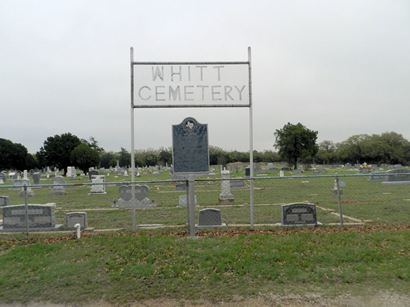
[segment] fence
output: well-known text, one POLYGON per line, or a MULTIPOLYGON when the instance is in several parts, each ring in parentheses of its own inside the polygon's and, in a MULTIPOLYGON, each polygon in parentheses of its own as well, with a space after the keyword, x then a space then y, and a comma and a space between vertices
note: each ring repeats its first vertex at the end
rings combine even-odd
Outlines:
MULTIPOLYGON (((196 210, 194 220, 198 223, 200 209, 215 208, 220 210, 223 222, 229 227, 250 226, 250 220, 254 221, 254 226, 281 226, 281 205, 291 203, 308 202, 316 205, 318 223, 323 225, 382 224, 410 224, 410 181, 388 181, 393 174, 384 174, 378 174, 294 176, 276 177, 232 178, 230 188, 234 199, 220 200, 221 184, 225 179, 210 177, 195 179, 196 210), (249 181, 254 180, 254 209, 250 211, 249 181)), ((55 224, 65 224, 67 214, 71 212, 86 212, 88 220, 88 227, 97 230, 122 229, 133 229, 132 219, 133 209, 125 208, 129 192, 124 186, 134 186, 138 193, 147 194, 139 200, 140 208, 135 209, 136 224, 140 228, 160 227, 169 228, 180 227, 184 229, 187 224, 187 182, 183 180, 172 180, 162 179, 146 181, 114 181, 95 184, 86 182, 82 179, 71 179, 69 183, 28 185, 17 186, 8 184, 0 185, 0 205, 23 205, 23 211, 18 211, 12 222, 19 226, 19 230, 28 232, 41 229, 36 229, 37 224, 45 223, 45 217, 39 217, 37 222, 33 220, 27 204, 55 204, 53 217, 55 224), (142 185, 147 186, 149 191, 145 191, 142 185)), ((4 226, 3 233, 7 230, 4 226)))

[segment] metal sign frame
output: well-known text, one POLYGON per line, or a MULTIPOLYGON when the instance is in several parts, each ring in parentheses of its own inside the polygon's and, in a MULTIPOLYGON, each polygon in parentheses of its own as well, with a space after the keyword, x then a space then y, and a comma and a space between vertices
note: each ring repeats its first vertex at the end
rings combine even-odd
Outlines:
MULTIPOLYGON (((251 61, 251 48, 249 45, 248 50, 248 61, 231 61, 209 62, 138 62, 134 61, 134 50, 132 46, 130 49, 130 74, 131 84, 130 88, 131 100, 130 108, 131 138, 131 182, 135 182, 135 159, 134 130, 134 109, 139 108, 217 108, 230 107, 249 108, 249 143, 250 177, 250 225, 254 227, 254 187, 253 178, 254 174, 253 157, 253 113, 252 90, 252 77, 251 72, 252 68, 251 61), (140 65, 248 65, 248 85, 249 103, 245 104, 191 104, 177 105, 167 104, 135 105, 134 100, 134 67, 140 65)), ((133 209, 133 228, 136 229, 135 214, 135 209, 133 209)), ((132 184, 133 189, 132 192, 135 196, 135 189, 132 184)))

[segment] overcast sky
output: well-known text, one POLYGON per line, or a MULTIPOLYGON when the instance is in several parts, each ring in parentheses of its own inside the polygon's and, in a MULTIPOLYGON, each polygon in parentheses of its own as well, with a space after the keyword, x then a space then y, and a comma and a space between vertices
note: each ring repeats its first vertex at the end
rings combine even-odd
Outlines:
MULTIPOLYGON (((394 130, 410 140, 410 1, 389 0, 293 1, 187 1, 101 1, 45 0, 39 1, 0 0, 0 137, 24 144, 31 153, 37 151, 48 136, 70 132, 82 138, 94 137, 105 149, 118 151, 121 147, 130 148, 130 88, 129 47, 135 47, 135 61, 247 61, 247 47, 252 46, 252 65, 254 116, 254 145, 257 150, 273 149, 274 131, 288 122, 302 124, 319 132, 319 140, 341 141, 354 134, 370 134, 394 130)), ((186 116, 194 116, 199 122, 208 124, 209 143, 228 149, 246 150, 249 146, 248 125, 248 108, 212 109, 135 109, 135 143, 137 149, 171 146, 171 126, 181 122, 186 116)))

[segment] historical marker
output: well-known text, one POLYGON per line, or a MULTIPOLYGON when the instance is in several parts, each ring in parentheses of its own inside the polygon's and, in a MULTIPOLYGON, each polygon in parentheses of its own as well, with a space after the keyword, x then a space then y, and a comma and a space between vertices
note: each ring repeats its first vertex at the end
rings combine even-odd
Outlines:
POLYGON ((181 124, 177 125, 173 125, 172 129, 173 139, 173 161, 174 173, 194 173, 209 172, 208 135, 207 124, 200 124, 193 118, 190 117, 183 120, 181 124))

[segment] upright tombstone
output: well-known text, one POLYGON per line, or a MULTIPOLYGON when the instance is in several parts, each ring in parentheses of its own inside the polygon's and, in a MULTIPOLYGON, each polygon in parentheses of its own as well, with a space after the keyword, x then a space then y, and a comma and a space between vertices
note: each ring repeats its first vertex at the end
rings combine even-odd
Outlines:
POLYGON ((81 229, 84 229, 88 227, 88 223, 87 214, 86 212, 70 212, 65 214, 65 227, 70 229, 74 228, 76 224, 80 224, 81 229))
POLYGON ((132 199, 132 187, 129 185, 121 185, 119 188, 119 194, 120 198, 114 202, 113 207, 124 208, 138 208, 142 209, 155 207, 156 206, 148 197, 149 187, 145 185, 135 185, 135 200, 132 199))
POLYGON ((0 184, 4 184, 6 180, 6 175, 2 172, 0 172, 0 184))
POLYGON ((230 188, 232 189, 239 188, 243 188, 245 187, 245 183, 244 180, 237 179, 235 180, 230 180, 230 188))
POLYGON ((66 178, 67 177, 72 177, 72 167, 71 166, 67 166, 66 178))
POLYGON ((35 172, 32 174, 33 182, 33 187, 34 187, 38 188, 40 184, 40 174, 39 172, 35 172))
POLYGON ((31 197, 35 195, 33 191, 30 186, 30 182, 29 179, 21 179, 21 189, 19 193, 20 197, 26 197, 24 196, 31 197))
POLYGON ((222 180, 221 183, 221 192, 219 195, 219 204, 233 204, 234 202, 234 197, 232 193, 231 192, 230 174, 229 170, 222 170, 221 173, 222 180))
POLYGON ((211 208, 206 208, 199 211, 199 222, 198 227, 219 227, 226 226, 226 225, 222 223, 221 213, 219 209, 211 208))
POLYGON ((91 180, 92 184, 91 187, 90 194, 106 194, 104 182, 105 175, 94 175, 91 180))
POLYGON ((309 203, 293 203, 291 204, 282 205, 281 218, 282 225, 286 226, 290 226, 317 225, 316 205, 309 203))
POLYGON ((56 176, 53 181, 52 192, 57 195, 64 195, 65 193, 65 185, 66 183, 63 177, 61 176, 56 176))
MULTIPOLYGON (((55 214, 54 216, 55 204, 53 203, 46 204, 31 204, 27 205, 28 226, 31 231, 54 230, 62 225, 55 225, 55 214)), ((3 210, 3 231, 26 231, 26 205, 10 205, 2 208, 3 210)))
MULTIPOLYGON (((182 208, 186 208, 187 206, 187 195, 185 194, 179 196, 179 202, 177 207, 182 208)), ((197 205, 197 197, 198 196, 194 195, 194 204, 197 205)))
POLYGON ((0 198, 0 207, 9 205, 9 196, 7 196, 1 195, 0 198))
POLYGON ((88 173, 89 179, 91 182, 92 177, 100 174, 99 173, 98 171, 94 169, 90 169, 88 173))

